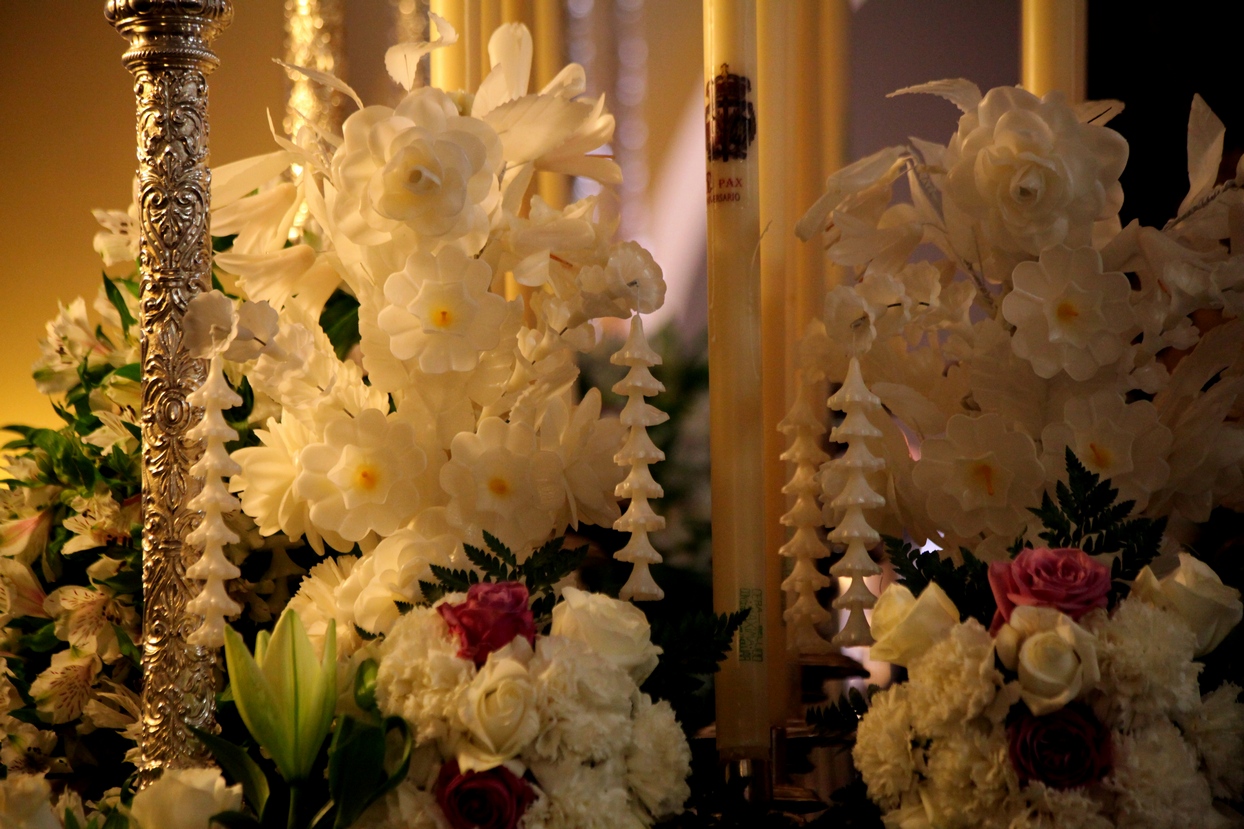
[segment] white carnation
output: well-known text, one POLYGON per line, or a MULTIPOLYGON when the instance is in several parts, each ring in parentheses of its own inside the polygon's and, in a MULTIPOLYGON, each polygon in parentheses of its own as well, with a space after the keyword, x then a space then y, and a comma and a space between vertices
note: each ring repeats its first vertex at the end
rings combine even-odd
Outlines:
POLYGON ((1101 674, 1100 686, 1113 706, 1106 719, 1108 724, 1125 727, 1178 713, 1190 713, 1196 710, 1200 701, 1197 678, 1201 665, 1192 661, 1196 645, 1196 636, 1178 616, 1139 600, 1131 599, 1123 602, 1107 620, 1097 613, 1085 618, 1087 625, 1098 637, 1098 655, 1101 674))
POLYGON ((1115 824, 1101 813, 1102 804, 1083 788, 1063 790, 1051 788, 1037 780, 1026 785, 1024 793, 1030 804, 1026 812, 1013 820, 1008 829, 1114 829, 1115 824))
POLYGON ((687 779, 690 773, 691 751, 685 736, 669 703, 664 700, 654 703, 647 694, 641 694, 636 707, 631 743, 627 751, 627 784, 655 821, 680 812, 691 792, 687 779))
POLYGON ((646 829, 646 822, 633 804, 625 784, 625 764, 619 759, 591 766, 574 762, 533 764, 531 768, 543 793, 527 810, 520 825, 524 829, 646 829))
POLYGON ((916 733, 925 737, 937 737, 943 734, 957 732, 966 721, 984 715, 996 723, 1001 722, 1016 695, 1009 692, 1000 697, 999 690, 1003 685, 1003 675, 996 669, 993 641, 988 632, 974 618, 952 629, 950 634, 909 665, 909 699, 911 722, 916 733))
POLYGON ((1104 780, 1104 786, 1116 795, 1116 823, 1127 829, 1179 829, 1190 826, 1191 816, 1197 816, 1199 829, 1212 829, 1228 824, 1213 808, 1209 783, 1199 771, 1196 753, 1170 721, 1162 719, 1132 734, 1114 733, 1115 765, 1113 774, 1104 780))
POLYGON ((560 636, 547 636, 538 638, 535 657, 528 668, 535 681, 541 720, 539 733, 529 751, 531 758, 557 763, 565 759, 594 762, 621 756, 632 738, 632 699, 638 689, 627 673, 580 641, 560 636))
POLYGON ((908 702, 910 687, 909 683, 890 687, 872 697, 869 709, 859 723, 856 742, 852 754, 855 766, 867 784, 869 797, 879 805, 888 810, 896 809, 903 795, 913 790, 916 780, 916 759, 913 753, 913 738, 910 708, 908 702))
POLYGON ((927 750, 923 773, 926 779, 920 790, 923 802, 934 826, 952 828, 1007 827, 1016 805, 1008 802, 1019 791, 1019 782, 1008 756, 1009 748, 1005 730, 1002 726, 978 719, 958 730, 932 741, 927 750))
POLYGON ((397 620, 381 647, 376 689, 377 702, 384 714, 402 716, 411 726, 418 742, 447 737, 455 720, 458 701, 465 693, 476 673, 473 662, 458 657, 459 644, 438 612, 431 608, 415 608, 397 620))
POLYGON ((1196 749, 1202 761, 1214 795, 1221 798, 1239 798, 1244 791, 1244 704, 1239 701, 1242 688, 1232 683, 1226 683, 1204 697, 1201 705, 1195 714, 1178 718, 1178 723, 1184 734, 1196 749))

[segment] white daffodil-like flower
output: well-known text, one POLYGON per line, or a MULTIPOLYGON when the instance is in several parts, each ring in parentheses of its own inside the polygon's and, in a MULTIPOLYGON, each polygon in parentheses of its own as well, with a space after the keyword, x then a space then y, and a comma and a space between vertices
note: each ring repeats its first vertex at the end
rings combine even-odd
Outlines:
POLYGON ((417 480, 427 463, 425 452, 418 445, 414 428, 394 415, 387 416, 378 409, 366 409, 354 417, 341 413, 326 426, 323 442, 308 445, 299 456, 302 469, 294 483, 294 494, 310 503, 309 516, 311 523, 351 541, 362 541, 371 531, 386 537, 414 518, 419 504, 417 480))
POLYGON ((1049 423, 1042 432, 1043 461, 1048 479, 1057 479, 1062 476, 1065 464, 1065 448, 1070 447, 1082 464, 1119 489, 1121 499, 1136 500, 1136 510, 1144 510, 1151 494, 1166 483, 1170 472, 1166 457, 1172 442, 1171 431, 1159 422, 1157 410, 1152 403, 1143 400, 1128 404, 1118 392, 1102 390, 1086 398, 1073 398, 1064 403, 1062 420, 1049 423))
POLYGON ((450 371, 471 371, 479 364, 480 352, 497 348, 509 309, 504 298, 491 292, 492 271, 485 262, 468 257, 456 248, 446 248, 435 256, 422 252, 411 254, 403 271, 390 275, 383 288, 388 304, 378 314, 378 325, 389 337, 389 346, 393 356, 401 360, 417 359, 421 371, 435 374, 450 371))
POLYGON ((1038 505, 1044 473, 1031 438, 1020 432, 1012 431, 1000 415, 988 414, 975 418, 960 414, 948 419, 945 437, 926 440, 912 474, 915 484, 925 493, 928 514, 942 519, 953 532, 964 538, 986 531, 1012 537, 1023 527, 1027 507, 1038 505))
POLYGON ((1131 286, 1126 276, 1118 272, 1103 272, 1101 255, 1095 249, 1055 246, 1042 252, 1038 262, 1023 262, 1016 266, 1013 276, 1014 288, 1002 302, 1002 315, 1017 328, 1011 342, 1015 353, 1030 362, 1038 375, 1048 379, 1063 370, 1076 381, 1088 380, 1103 366, 1112 364, 1122 356, 1128 345, 1123 335, 1135 324, 1130 302, 1131 286))
POLYGON ((470 255, 482 248, 489 229, 489 216, 499 202, 498 174, 501 164, 501 143, 493 129, 480 120, 461 116, 450 97, 431 87, 413 90, 394 108, 370 106, 351 115, 343 125, 344 140, 332 159, 331 180, 338 196, 331 209, 337 228, 356 244, 384 245, 395 239, 408 240, 408 246, 434 250, 455 241, 470 255))
MULTIPOLYGON (((1040 99, 1019 87, 1001 87, 990 90, 973 110, 964 113, 944 155, 947 212, 953 239, 956 226, 968 224, 954 221, 953 208, 978 221, 984 240, 954 239, 956 248, 976 262, 975 252, 983 243, 1016 257, 1033 256, 1057 244, 1082 245, 1090 242, 1093 223, 1116 215, 1124 197, 1118 180, 1128 157, 1127 143, 1116 131, 1081 121, 1059 92, 1040 99)), ((995 282, 1007 275, 997 272, 995 282)))
POLYGON ((535 432, 527 424, 506 422, 494 417, 481 419, 476 433, 462 432, 452 440, 450 459, 440 472, 441 486, 450 497, 447 514, 451 522, 474 537, 482 530, 490 531, 522 558, 531 546, 545 540, 554 529, 554 518, 565 497, 561 461, 554 452, 538 449, 535 432))

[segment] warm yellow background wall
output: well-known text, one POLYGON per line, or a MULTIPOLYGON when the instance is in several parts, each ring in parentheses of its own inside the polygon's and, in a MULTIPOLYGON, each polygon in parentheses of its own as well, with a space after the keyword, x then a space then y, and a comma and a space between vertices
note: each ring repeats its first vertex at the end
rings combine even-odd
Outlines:
MULTIPOLYGON (((100 265, 90 243, 97 228, 89 210, 96 207, 124 209, 129 202, 135 152, 134 109, 130 74, 119 63, 126 42, 103 21, 103 0, 0 0, 0 425, 15 422, 60 425, 44 398, 35 389, 28 370, 38 355, 37 341, 60 300, 85 295, 89 304, 100 284, 100 265)), ((266 126, 265 109, 271 108, 279 119, 283 106, 283 74, 270 60, 282 51, 282 0, 238 0, 234 24, 217 42, 221 66, 210 78, 211 144, 213 160, 221 163, 274 148, 266 126)))

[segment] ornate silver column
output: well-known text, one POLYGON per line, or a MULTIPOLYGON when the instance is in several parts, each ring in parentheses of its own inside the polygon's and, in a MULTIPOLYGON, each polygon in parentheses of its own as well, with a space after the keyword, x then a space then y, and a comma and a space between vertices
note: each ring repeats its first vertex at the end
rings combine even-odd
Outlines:
POLYGON ((212 40, 233 18, 230 0, 107 0, 105 18, 131 43, 122 60, 134 76, 137 113, 138 200, 141 213, 142 444, 143 458, 143 669, 141 778, 145 785, 167 768, 206 765, 210 761, 187 727, 211 728, 214 718, 213 652, 186 643, 198 620, 188 616, 184 608, 191 595, 183 574, 197 553, 183 542, 199 515, 185 506, 198 484, 188 471, 202 448, 185 434, 201 415, 185 399, 203 380, 206 362, 191 358, 182 345, 182 319, 187 303, 209 285, 210 265, 207 76, 219 62, 211 47, 212 40))

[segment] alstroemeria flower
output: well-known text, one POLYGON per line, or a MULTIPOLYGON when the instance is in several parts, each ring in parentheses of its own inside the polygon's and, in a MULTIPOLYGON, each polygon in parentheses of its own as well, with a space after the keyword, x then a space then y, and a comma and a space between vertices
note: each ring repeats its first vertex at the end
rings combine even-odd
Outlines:
POLYGON ((1002 315, 1017 328, 1011 342, 1015 353, 1030 362, 1038 376, 1049 379, 1062 370, 1077 381, 1089 380, 1101 367, 1115 363, 1128 347, 1124 335, 1135 323, 1130 301, 1131 287, 1125 274, 1118 272, 1103 272, 1101 254, 1089 247, 1074 249, 1058 246, 1043 251, 1038 262, 1021 262, 1013 271, 1014 288, 1002 301, 1002 315))
POLYGON ((286 610, 272 632, 259 631, 253 656, 247 649, 239 634, 230 627, 225 627, 225 652, 232 693, 240 714, 250 733, 272 758, 284 778, 291 783, 306 780, 332 723, 337 697, 336 622, 329 621, 322 661, 317 662, 315 651, 295 611, 286 610))

